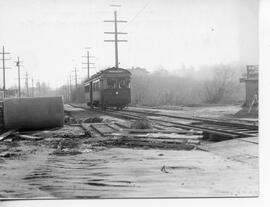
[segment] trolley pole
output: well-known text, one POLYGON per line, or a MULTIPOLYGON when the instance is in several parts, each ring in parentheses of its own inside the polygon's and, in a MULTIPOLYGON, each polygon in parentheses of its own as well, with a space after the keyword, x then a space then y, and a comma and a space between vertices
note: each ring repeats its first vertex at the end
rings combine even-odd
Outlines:
POLYGON ((3 71, 3 94, 5 99, 6 97, 6 78, 5 74, 6 76, 5 72, 7 72, 4 70, 9 69, 11 68, 7 68, 5 65, 5 61, 7 60, 11 60, 10 59, 6 59, 5 56, 5 55, 10 54, 9 52, 5 52, 5 49, 3 45, 2 49, 2 53, 1 51, 0 53, 2 56, 2 60, 1 58, 2 62, 2 68, 1 68, 3 71))
POLYGON ((115 44, 115 68, 117 69, 119 65, 118 56, 118 42, 127 42, 127 40, 119 40, 118 37, 119 34, 128 34, 123 32, 118 32, 117 25, 117 23, 125 23, 128 21, 122 20, 117 20, 117 11, 114 11, 114 20, 106 20, 103 22, 107 22, 114 23, 114 32, 104 32, 104 34, 114 34, 114 40, 104 40, 104 42, 114 42, 115 44))

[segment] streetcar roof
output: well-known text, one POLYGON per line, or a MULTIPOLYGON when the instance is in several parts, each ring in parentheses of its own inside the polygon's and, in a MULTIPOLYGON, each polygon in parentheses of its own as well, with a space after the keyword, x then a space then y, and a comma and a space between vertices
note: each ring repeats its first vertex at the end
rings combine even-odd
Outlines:
POLYGON ((131 74, 131 72, 127 70, 122 68, 117 68, 117 69, 114 67, 110 68, 107 69, 103 70, 102 70, 97 73, 93 75, 88 79, 83 82, 86 83, 95 79, 102 77, 108 77, 113 76, 111 77, 121 76, 121 77, 125 76, 129 77, 131 74))

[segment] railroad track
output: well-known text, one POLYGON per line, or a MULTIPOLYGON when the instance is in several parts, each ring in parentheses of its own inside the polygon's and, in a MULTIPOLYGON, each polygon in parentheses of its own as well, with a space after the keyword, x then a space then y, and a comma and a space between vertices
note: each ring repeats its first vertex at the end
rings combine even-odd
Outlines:
MULTIPOLYGON (((169 115, 164 114, 133 110, 113 111, 115 110, 102 111, 98 109, 93 109, 93 110, 107 114, 108 115, 120 118, 131 120, 138 120, 144 118, 151 120, 154 124, 158 126, 178 128, 183 129, 199 131, 203 131, 204 135, 210 137, 210 138, 215 136, 221 138, 237 138, 254 137, 258 137, 258 126, 253 124, 239 123, 234 120, 213 119, 198 117, 192 117, 169 115), (185 123, 180 123, 181 120, 190 120, 191 122, 187 124, 185 123)), ((72 105, 73 107, 84 108, 82 109, 92 110, 91 108, 72 105)))

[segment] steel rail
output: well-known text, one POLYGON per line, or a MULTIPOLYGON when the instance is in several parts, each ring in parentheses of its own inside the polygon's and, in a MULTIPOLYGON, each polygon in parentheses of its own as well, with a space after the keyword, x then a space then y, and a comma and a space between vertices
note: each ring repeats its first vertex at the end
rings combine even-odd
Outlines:
POLYGON ((233 121, 222 120, 216 119, 207 118, 197 117, 192 117, 173 115, 157 113, 144 111, 134 110, 127 109, 122 111, 128 112, 132 112, 136 113, 145 114, 153 116, 161 116, 171 118, 182 119, 198 121, 202 121, 206 123, 213 123, 222 125, 233 126, 246 127, 250 129, 258 129, 258 126, 256 125, 250 124, 246 124, 240 123, 233 121))
MULTIPOLYGON (((201 131, 211 134, 218 135, 226 137, 235 138, 252 137, 256 131, 252 133, 238 132, 236 130, 244 129, 248 129, 250 128, 238 128, 241 127, 239 126, 232 125, 229 131, 227 130, 217 128, 222 126, 216 124, 205 127, 203 124, 199 126, 197 125, 185 124, 173 121, 164 120, 147 117, 147 119, 148 119, 154 122, 159 122, 172 124, 172 127, 180 128, 185 129, 189 129, 201 131)), ((111 115, 127 119, 134 119, 136 120, 146 118, 141 116, 132 114, 126 114, 125 112, 131 113, 128 111, 115 111, 113 110, 109 111, 105 111, 94 109, 94 111, 96 111, 107 114, 107 115, 111 115)), ((76 106, 72 105, 74 107, 81 108, 89 110, 93 110, 87 107, 76 106)), ((174 118, 183 119, 186 119, 176 116, 172 117, 174 118)), ((249 127, 249 125, 241 125, 241 126, 242 127, 249 127)), ((140 114, 144 113, 142 112, 138 112, 140 114)), ((167 117, 169 117, 166 115, 161 115, 167 117)), ((192 118, 190 118, 190 120, 195 120, 192 118)), ((136 112, 131 112, 134 113, 138 113, 136 112)), ((152 114, 150 115, 154 115, 156 114, 152 114)), ((170 115, 168 116, 172 116, 174 115, 170 115)))

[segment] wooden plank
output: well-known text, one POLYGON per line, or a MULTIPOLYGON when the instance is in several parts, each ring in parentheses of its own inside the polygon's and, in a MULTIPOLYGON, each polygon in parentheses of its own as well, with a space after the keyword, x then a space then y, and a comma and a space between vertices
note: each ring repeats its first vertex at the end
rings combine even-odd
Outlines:
POLYGON ((10 135, 16 131, 17 130, 12 129, 14 130, 10 130, 0 135, 0 141, 2 141, 10 135))
POLYGON ((189 143, 198 144, 201 142, 198 140, 191 140, 193 141, 186 139, 187 140, 181 139, 166 139, 152 138, 136 139, 133 137, 134 138, 128 137, 124 137, 126 138, 122 138, 121 141, 128 142, 136 142, 145 143, 143 142, 152 143, 161 143, 165 144, 170 143, 178 144, 189 143))
POLYGON ((111 133, 115 132, 115 129, 114 129, 110 127, 105 124, 91 124, 91 126, 95 128, 95 129, 99 131, 103 134, 111 133))
POLYGON ((198 131, 186 130, 163 130, 147 129, 124 129, 121 131, 125 131, 131 133, 167 133, 167 134, 171 133, 182 134, 202 134, 202 131, 198 131))
POLYGON ((27 140, 40 140, 45 138, 43 137, 32 136, 28 135, 16 134, 16 137, 27 140))
POLYGON ((177 140, 184 139, 182 140, 191 139, 200 139, 204 136, 196 135, 187 135, 169 134, 165 134, 161 135, 157 134, 131 134, 133 135, 129 134, 117 133, 111 133, 113 134, 108 134, 107 136, 124 137, 131 137, 141 139, 146 138, 163 139, 168 139, 177 140))
POLYGON ((82 123, 80 124, 81 128, 85 131, 85 134, 91 137, 91 132, 89 128, 88 127, 89 125, 82 123))

